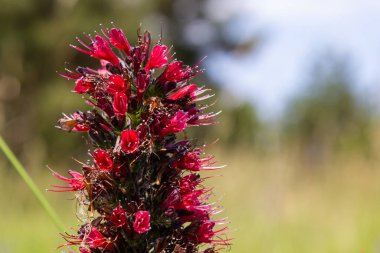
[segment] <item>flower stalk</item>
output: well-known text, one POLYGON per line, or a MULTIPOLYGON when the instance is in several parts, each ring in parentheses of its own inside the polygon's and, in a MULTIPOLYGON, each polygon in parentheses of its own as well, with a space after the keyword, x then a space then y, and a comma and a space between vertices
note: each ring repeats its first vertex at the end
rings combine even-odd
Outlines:
POLYGON ((78 245, 81 253, 95 253, 102 252, 117 253, 121 252, 152 253, 214 253, 231 244, 226 235, 226 221, 212 218, 216 214, 220 212, 220 208, 207 202, 213 192, 202 185, 204 179, 198 172, 218 169, 212 156, 204 154, 206 147, 196 145, 194 141, 182 134, 187 128, 212 125, 218 113, 204 112, 208 105, 198 103, 212 97, 212 95, 200 95, 209 91, 191 82, 192 78, 203 71, 196 67, 187 66, 181 61, 172 59, 171 48, 162 44, 161 39, 152 48, 150 32, 138 33, 138 44, 131 46, 122 30, 116 27, 109 29, 102 29, 103 35, 97 34, 94 38, 86 35, 87 43, 78 38, 79 45, 70 45, 76 50, 100 61, 100 69, 79 67, 74 70, 67 70, 62 76, 75 81, 74 92, 80 94, 93 109, 86 112, 78 111, 66 115, 58 121, 57 127, 65 131, 87 133, 91 159, 85 163, 80 162, 81 172, 69 170, 66 177, 53 171, 53 175, 63 183, 59 185, 54 185, 51 191, 60 192, 74 192, 85 216, 76 234, 65 234, 66 245, 78 245))

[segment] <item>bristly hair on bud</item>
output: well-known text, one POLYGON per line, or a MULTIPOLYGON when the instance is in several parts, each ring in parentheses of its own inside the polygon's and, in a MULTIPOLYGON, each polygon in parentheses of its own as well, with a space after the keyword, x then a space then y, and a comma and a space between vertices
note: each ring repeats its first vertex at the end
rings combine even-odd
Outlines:
POLYGON ((86 163, 79 162, 82 167, 82 172, 68 170, 69 177, 65 177, 53 171, 53 175, 64 184, 53 185, 52 192, 74 192, 78 202, 88 210, 88 215, 79 228, 76 234, 64 234, 63 238, 68 242, 62 246, 72 246, 77 245, 80 252, 93 253, 105 252, 110 253, 129 252, 148 253, 207 253, 218 252, 231 244, 226 234, 226 219, 216 220, 211 217, 222 210, 207 201, 213 191, 201 185, 208 178, 202 178, 198 172, 222 168, 215 165, 213 156, 204 154, 205 146, 199 147, 187 139, 178 140, 179 134, 190 127, 214 124, 214 120, 218 113, 204 112, 207 105, 198 106, 197 102, 212 97, 212 95, 201 95, 210 90, 192 83, 191 79, 202 71, 196 66, 191 68, 178 60, 172 60, 171 47, 162 44, 161 39, 152 47, 150 32, 138 33, 138 45, 131 46, 121 28, 114 27, 110 29, 102 28, 103 35, 87 36, 88 44, 77 38, 80 46, 70 45, 75 49, 101 61, 98 70, 80 66, 75 70, 67 70, 62 76, 74 81, 73 91, 82 96, 93 109, 85 112, 78 111, 68 114, 58 121, 57 127, 68 132, 79 132, 88 134, 90 149, 89 154, 91 159, 86 163))

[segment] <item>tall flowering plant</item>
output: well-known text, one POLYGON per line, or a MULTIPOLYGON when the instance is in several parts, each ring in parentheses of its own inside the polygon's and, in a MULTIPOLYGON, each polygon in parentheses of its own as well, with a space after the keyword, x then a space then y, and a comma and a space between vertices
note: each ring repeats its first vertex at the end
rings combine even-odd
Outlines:
POLYGON ((202 71, 197 67, 190 67, 178 60, 174 60, 170 49, 159 41, 151 48, 151 38, 149 33, 138 34, 138 42, 136 46, 131 46, 122 30, 116 27, 109 29, 102 29, 102 35, 86 36, 87 43, 78 38, 78 45, 70 45, 75 49, 96 59, 100 60, 101 68, 96 70, 86 67, 78 67, 75 71, 67 70, 63 76, 75 82, 74 92, 82 95, 88 104, 92 106, 92 110, 84 112, 78 111, 66 115, 58 121, 58 128, 70 132, 86 132, 89 138, 91 160, 86 163, 80 163, 83 171, 77 172, 69 169, 67 178, 53 171, 53 175, 64 183, 53 187, 52 191, 61 192, 71 191, 76 193, 78 203, 85 215, 77 234, 63 234, 67 245, 79 245, 80 252, 128 252, 143 253, 153 252, 162 253, 166 252, 181 253, 203 252, 208 253, 216 252, 228 245, 230 240, 225 237, 225 220, 216 220, 211 217, 219 212, 219 208, 207 202, 212 190, 201 185, 205 179, 200 176, 199 171, 217 169, 213 161, 213 157, 204 155, 204 146, 198 147, 185 137, 179 139, 180 134, 188 127, 206 125, 212 125, 217 113, 204 113, 207 105, 197 106, 197 102, 212 97, 205 94, 208 90, 191 83, 191 79, 202 71))

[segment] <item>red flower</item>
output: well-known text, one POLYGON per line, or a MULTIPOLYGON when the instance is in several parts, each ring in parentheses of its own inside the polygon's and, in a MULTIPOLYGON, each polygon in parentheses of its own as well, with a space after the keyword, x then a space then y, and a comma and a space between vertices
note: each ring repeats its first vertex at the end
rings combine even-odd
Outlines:
POLYGON ((132 153, 136 151, 138 148, 140 143, 137 131, 133 130, 125 130, 121 133, 120 138, 121 149, 125 152, 128 153, 132 153))
POLYGON ((201 170, 202 166, 202 162, 200 158, 200 152, 198 151, 194 151, 188 153, 178 161, 174 163, 174 167, 182 169, 187 169, 193 171, 197 171, 201 170))
POLYGON ((133 226, 135 232, 139 233, 139 234, 148 232, 150 229, 150 213, 147 211, 138 211, 135 216, 135 220, 133 226))
POLYGON ((79 94, 82 94, 92 90, 93 88, 93 83, 86 81, 82 78, 80 78, 75 82, 75 86, 74 91, 79 94))
POLYGON ((175 61, 171 63, 170 63, 165 72, 165 76, 168 81, 177 82, 183 80, 190 71, 191 70, 187 65, 184 69, 183 66, 183 62, 179 61, 175 61))
POLYGON ((155 45, 152 50, 150 57, 145 67, 146 70, 148 71, 155 68, 161 68, 166 65, 168 61, 168 57, 167 56, 169 52, 167 49, 167 46, 163 45, 155 45))
MULTIPOLYGON (((196 220, 205 220, 209 219, 210 215, 213 214, 214 210, 210 204, 204 204, 203 202, 209 198, 209 195, 204 195, 212 190, 208 189, 200 189, 196 190, 195 186, 185 189, 182 188, 183 187, 181 184, 181 191, 180 193, 176 190, 172 191, 169 195, 167 199, 163 202, 162 207, 168 210, 172 209, 177 210, 185 210, 188 212, 182 212, 178 220, 184 223, 189 222, 196 220)), ((188 178, 186 179, 193 180, 188 178)), ((182 179, 181 182, 182 185, 182 179)))
POLYGON ((161 131, 161 135, 164 135, 172 133, 177 133, 182 131, 186 128, 187 118, 187 113, 180 110, 169 120, 168 124, 165 125, 161 131))
POLYGON ((111 171, 113 166, 113 161, 111 157, 106 151, 101 149, 96 149, 98 150, 95 150, 93 155, 95 162, 95 163, 99 168, 101 170, 107 172, 111 171))
POLYGON ((114 209, 113 210, 111 216, 110 215, 109 219, 115 226, 116 227, 122 227, 126 224, 127 220, 126 212, 122 207, 120 204, 114 209))
POLYGON ((84 239, 84 243, 90 248, 95 249, 100 248, 105 249, 109 249, 113 248, 113 244, 109 241, 108 241, 106 237, 102 234, 94 227, 92 227, 91 230, 88 235, 86 235, 84 239))
POLYGON ((125 82, 123 78, 119 75, 112 75, 108 78, 109 84, 107 88, 106 92, 110 94, 114 94, 118 92, 123 93, 121 92, 125 92, 126 88, 125 86, 125 82))
POLYGON ((174 163, 173 167, 180 169, 186 169, 192 171, 208 170, 212 170, 217 169, 222 167, 224 166, 213 166, 214 162, 212 161, 214 157, 213 156, 209 156, 204 158, 201 158, 201 150, 197 149, 190 152, 189 152, 179 160, 174 163))
POLYGON ((128 107, 128 100, 127 96, 124 93, 118 92, 114 94, 114 101, 112 104, 114 112, 118 117, 124 117, 127 111, 128 107))
POLYGON ((201 71, 194 71, 194 68, 190 68, 189 66, 184 66, 183 62, 179 61, 172 61, 167 67, 164 72, 159 78, 158 82, 162 84, 162 83, 166 83, 167 81, 172 82, 181 82, 181 81, 189 79, 201 71))
POLYGON ((86 185, 85 180, 83 175, 75 171, 69 170, 68 172, 71 176, 71 178, 68 178, 64 177, 56 172, 53 171, 53 175, 57 178, 68 183, 68 186, 60 186, 54 185, 52 186, 58 189, 54 190, 50 190, 50 191, 59 192, 64 192, 77 191, 85 189, 86 185))
POLYGON ((119 65, 119 60, 110 47, 105 39, 99 35, 95 35, 95 40, 89 37, 88 38, 91 42, 89 46, 79 39, 77 39, 78 41, 85 49, 79 47, 74 45, 69 45, 72 47, 81 52, 89 55, 100 60, 105 60, 115 65, 119 65))
POLYGON ((200 224, 197 232, 196 241, 200 243, 209 243, 211 242, 213 237, 215 234, 216 233, 212 230, 215 225, 215 223, 210 221, 206 221, 200 224))
POLYGON ((188 85, 181 88, 174 93, 168 97, 168 99, 173 100, 177 100, 186 96, 187 94, 192 99, 194 99, 196 95, 195 96, 195 92, 197 88, 198 87, 194 84, 190 84, 192 85, 188 85))
POLYGON ((190 239, 195 242, 198 243, 209 243, 226 246, 230 245, 229 241, 232 239, 224 239, 214 240, 213 237, 217 234, 227 229, 227 227, 225 227, 216 231, 213 231, 213 229, 216 224, 215 222, 208 220, 197 225, 197 230, 194 234, 190 235, 190 239))
POLYGON ((123 29, 113 28, 108 31, 104 31, 103 29, 103 33, 109 37, 109 42, 115 47, 122 50, 128 55, 129 55, 130 51, 130 45, 125 35, 122 30, 123 29))
POLYGON ((185 194, 181 196, 181 200, 176 207, 178 209, 182 209, 190 211, 201 210, 207 211, 211 211, 211 206, 209 205, 201 205, 203 200, 205 200, 209 197, 204 195, 201 199, 200 197, 204 194, 210 190, 200 189, 199 190, 195 190, 191 192, 185 194))
POLYGON ((183 177, 180 182, 180 188, 181 194, 185 194, 189 192, 194 191, 196 186, 198 186, 201 182, 198 175, 196 174, 190 174, 183 177))

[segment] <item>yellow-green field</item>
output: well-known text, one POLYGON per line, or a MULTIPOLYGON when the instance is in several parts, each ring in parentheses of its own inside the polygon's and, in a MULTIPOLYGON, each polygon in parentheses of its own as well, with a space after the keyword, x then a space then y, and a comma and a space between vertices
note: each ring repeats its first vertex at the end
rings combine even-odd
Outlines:
MULTIPOLYGON (((222 196, 220 202, 224 207, 224 216, 228 216, 231 222, 230 236, 235 238, 230 252, 285 253, 311 253, 332 252, 359 253, 380 252, 380 171, 377 166, 364 161, 346 157, 319 167, 306 168, 290 156, 282 155, 261 156, 243 152, 234 151, 229 153, 217 152, 218 161, 229 165, 215 174, 224 174, 210 180, 209 184, 214 186, 218 197, 222 196)), ((1 168, 0 183, 0 228, 0 253, 33 252, 65 252, 63 249, 56 250, 57 246, 63 243, 56 229, 19 177, 11 171, 1 168)), ((46 195, 57 210, 69 229, 75 225, 75 206, 70 194, 59 194, 46 192, 46 195)), ((54 181, 47 169, 43 172, 30 173, 43 190, 54 181)))

